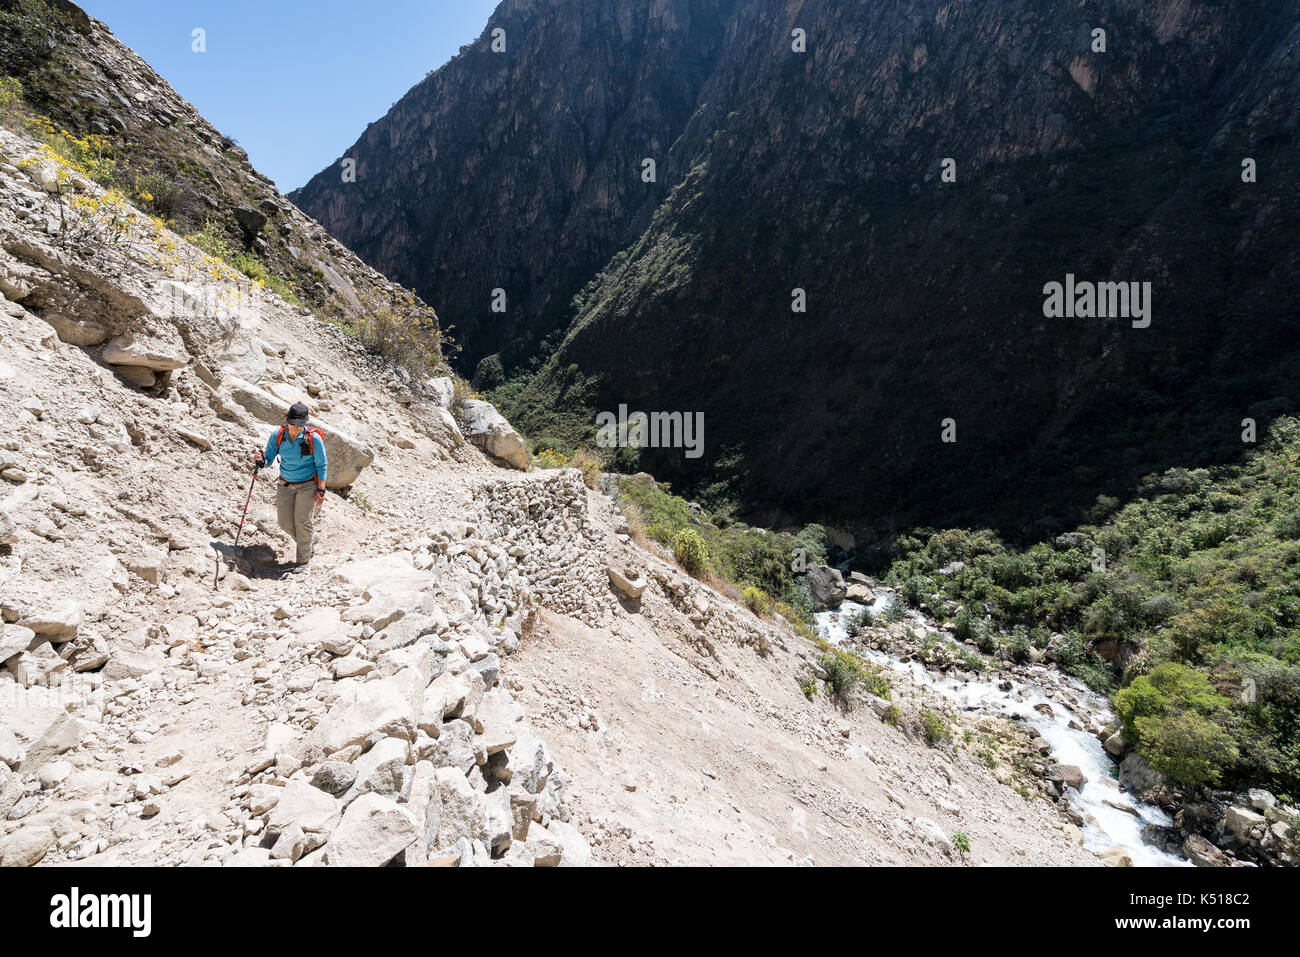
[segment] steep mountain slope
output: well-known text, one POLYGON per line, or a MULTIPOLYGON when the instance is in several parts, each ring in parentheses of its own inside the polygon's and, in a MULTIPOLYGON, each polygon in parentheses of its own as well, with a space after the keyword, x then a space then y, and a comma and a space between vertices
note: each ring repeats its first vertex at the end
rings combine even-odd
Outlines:
MULTIPOLYGON (((878 533, 908 521, 999 522, 1012 529, 1059 527, 1102 492, 1127 491, 1137 476, 1171 465, 1193 466, 1239 456, 1242 418, 1274 415, 1300 380, 1294 355, 1300 262, 1288 237, 1299 217, 1294 146, 1300 6, 1292 0, 1245 5, 1185 0, 1051 3, 896 0, 862 5, 802 0, 741 4, 726 12, 725 43, 689 121, 666 155, 672 190, 646 230, 576 300, 568 338, 513 405, 522 427, 591 442, 596 412, 618 408, 701 411, 707 424, 705 456, 643 452, 642 465, 715 499, 736 498, 767 519, 832 517, 878 533), (1153 310, 1149 328, 1120 319, 1045 318, 1044 285, 1069 275, 1085 281, 1151 282, 1153 310), (791 312, 794 289, 806 290, 808 312, 791 312), (1244 158, 1255 160, 1258 182, 1242 182, 1244 158), (794 29, 806 30, 807 53, 791 49, 794 29), (947 418, 956 419, 957 442, 940 441, 947 418), (955 183, 940 176, 944 158, 955 160, 955 183)), ((533 125, 580 112, 581 103, 533 104, 517 70, 569 75, 583 64, 516 53, 508 69, 476 48, 442 69, 426 136, 444 156, 458 135, 442 117, 462 114, 454 90, 492 84, 496 109, 533 125)), ((381 172, 401 207, 441 203, 447 221, 500 186, 490 159, 463 180, 473 191, 425 190, 440 161, 420 151, 381 172)), ((610 23, 578 16, 574 3, 504 5, 497 16, 528 17, 530 44, 546 26, 552 46, 581 39, 599 49, 610 23)), ((564 179, 550 175, 528 212, 531 230, 511 254, 512 275, 526 276, 565 228, 541 217, 558 200, 588 201, 564 179)), ((486 266, 466 272, 476 310, 503 270, 488 234, 478 229, 457 237, 486 266)), ((299 198, 308 211, 344 210, 346 188, 319 177, 299 198)), ((431 262, 395 274, 451 308, 431 262)), ((392 115, 374 125, 358 147, 398 137, 392 115)), ((361 234, 347 215, 325 221, 349 244, 361 234)), ((398 112, 428 99, 422 85, 398 112)))
MULTIPOLYGON (((100 184, 111 187, 182 236, 201 232, 205 251, 221 253, 251 280, 259 280, 319 316, 352 326, 401 296, 401 292, 283 198, 272 181, 252 167, 244 150, 214 127, 105 27, 67 0, 46 5, 42 0, 0 0, 0 61, 5 75, 21 82, 23 100, 51 122, 40 137, 80 143, 83 154, 94 159, 93 172, 100 184)), ((413 310, 433 318, 432 310, 415 303, 413 310)))
POLYGON ((723 32, 735 0, 668 0, 651 4, 587 0, 559 3, 508 0, 495 12, 482 38, 410 91, 344 155, 356 162, 355 182, 345 180, 340 162, 330 165, 290 198, 373 266, 434 300, 452 305, 467 368, 497 351, 524 358, 567 316, 570 299, 616 252, 642 232, 674 176, 668 151, 687 123, 723 48, 723 32), (645 157, 659 157, 656 183, 644 183, 640 176, 645 157), (492 311, 494 289, 506 290, 506 311, 492 311), (492 51, 495 30, 504 30, 505 53, 492 51))

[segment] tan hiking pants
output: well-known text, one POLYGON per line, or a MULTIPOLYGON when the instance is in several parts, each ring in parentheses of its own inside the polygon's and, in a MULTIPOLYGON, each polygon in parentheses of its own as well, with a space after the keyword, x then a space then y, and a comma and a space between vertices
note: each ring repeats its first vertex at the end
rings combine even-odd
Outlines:
POLYGON ((295 483, 280 483, 277 492, 278 525, 296 542, 296 561, 300 564, 307 563, 312 557, 315 540, 315 502, 316 484, 314 480, 295 483))

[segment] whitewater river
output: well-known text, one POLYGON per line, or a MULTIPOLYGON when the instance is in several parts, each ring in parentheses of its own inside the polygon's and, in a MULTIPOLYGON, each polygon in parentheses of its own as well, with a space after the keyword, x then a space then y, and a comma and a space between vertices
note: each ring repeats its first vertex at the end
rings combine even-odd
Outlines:
MULTIPOLYGON (((1137 866, 1191 866, 1189 862, 1143 842, 1140 831, 1147 824, 1169 827, 1173 821, 1159 808, 1139 801, 1118 786, 1116 764, 1093 733, 1068 727, 1073 714, 1063 706, 1061 699, 1045 694, 1045 687, 1073 691, 1077 710, 1102 727, 1114 718, 1106 700, 1073 678, 1040 665, 1029 668, 1030 675, 1041 675, 1041 684, 1011 679, 1009 691, 998 688, 1007 678, 964 680, 928 670, 917 661, 905 662, 879 651, 854 645, 854 650, 876 664, 910 675, 913 681, 935 691, 960 710, 1010 716, 1034 727, 1052 747, 1054 762, 1079 766, 1087 780, 1081 792, 1067 787, 1065 797, 1085 821, 1082 830, 1085 847, 1099 853, 1121 844, 1137 866), (1035 704, 1051 704, 1050 715, 1034 710, 1035 704)), ((848 637, 843 623, 866 607, 879 616, 888 606, 892 598, 882 593, 870 607, 847 601, 838 610, 816 614, 820 634, 830 643, 843 644, 848 637)), ((951 637, 928 626, 923 616, 909 610, 909 623, 916 630, 951 641, 951 637)))

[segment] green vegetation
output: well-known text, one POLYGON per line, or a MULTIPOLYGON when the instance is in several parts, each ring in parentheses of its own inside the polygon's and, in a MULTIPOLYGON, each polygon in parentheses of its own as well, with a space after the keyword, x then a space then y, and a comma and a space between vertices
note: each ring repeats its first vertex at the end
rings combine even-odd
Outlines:
POLYGON ((820 642, 823 653, 817 663, 825 674, 831 698, 847 711, 852 707, 853 693, 858 687, 870 694, 889 700, 892 694, 888 679, 881 669, 848 650, 820 642))
POLYGON ((775 608, 770 596, 758 586, 748 585, 742 589, 742 598, 748 608, 760 617, 769 617, 775 608))
POLYGON ((813 674, 806 674, 799 679, 799 687, 805 698, 811 701, 816 697, 818 689, 818 680, 813 674))
POLYGON ((922 734, 927 744, 933 747, 950 742, 952 737, 951 729, 947 721, 941 714, 922 708, 919 713, 922 734))
POLYGON ((1174 469, 1145 478, 1134 500, 1123 506, 1100 499, 1094 512, 1097 522, 1020 550, 1007 546, 990 530, 918 530, 899 538, 889 580, 915 605, 934 592, 962 606, 956 617, 957 634, 975 639, 982 650, 1021 660, 1041 653, 1098 689, 1112 692, 1126 732, 1150 764, 1177 784, 1236 787, 1254 783, 1290 793, 1300 788, 1300 470, 1300 421, 1283 417, 1274 422, 1268 440, 1241 465, 1209 470, 1174 469))
MULTIPOLYGON (((201 230, 186 237, 188 241, 214 258, 222 261, 255 282, 296 306, 300 301, 291 283, 287 280, 270 272, 263 261, 252 254, 236 250, 230 243, 224 231, 213 220, 208 219, 201 230)), ((369 348, 372 344, 360 335, 360 330, 352 330, 369 348)), ((150 192, 149 199, 156 199, 150 192)))
POLYGON ((805 549, 809 563, 825 559, 824 528, 811 524, 795 535, 752 528, 725 515, 693 512, 688 501, 672 494, 667 485, 647 478, 621 477, 618 486, 634 533, 657 542, 671 549, 681 566, 696 577, 713 576, 740 589, 754 588, 752 608, 759 614, 777 613, 788 620, 810 626, 812 617, 810 596, 792 570, 795 549, 805 549))
POLYGON ((1241 759, 1235 740, 1238 733, 1250 739, 1249 729, 1238 728, 1232 709, 1232 700, 1216 692, 1206 674, 1170 660, 1160 665, 1148 675, 1140 676, 1116 696, 1116 706, 1127 736, 1138 743, 1149 764, 1170 779, 1192 786, 1220 784, 1224 769, 1241 759))
POLYGON ((695 576, 701 575, 710 568, 710 555, 708 547, 696 530, 689 528, 682 528, 677 531, 673 539, 672 548, 675 558, 684 570, 695 576))
POLYGON ((952 844, 959 853, 965 856, 970 853, 971 847, 969 836, 960 831, 953 834, 951 838, 952 844))
POLYGON ((582 472, 585 486, 592 489, 596 488, 602 469, 600 461, 585 450, 579 450, 568 454, 550 445, 537 442, 533 444, 533 467, 540 469, 553 469, 576 468, 582 472))

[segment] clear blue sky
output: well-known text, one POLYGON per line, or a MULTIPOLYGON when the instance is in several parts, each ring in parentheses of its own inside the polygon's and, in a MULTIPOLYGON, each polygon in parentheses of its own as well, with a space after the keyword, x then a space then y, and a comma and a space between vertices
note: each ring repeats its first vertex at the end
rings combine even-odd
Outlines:
POLYGON ((77 0, 86 12, 108 25, 115 35, 142 57, 217 128, 247 150, 251 162, 287 193, 343 154, 370 122, 380 118, 409 88, 480 35, 499 0, 77 0), (205 29, 207 53, 192 52, 192 30, 205 29))

